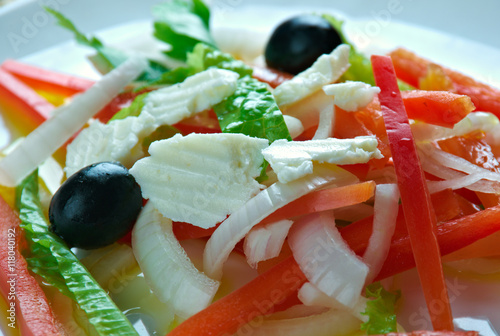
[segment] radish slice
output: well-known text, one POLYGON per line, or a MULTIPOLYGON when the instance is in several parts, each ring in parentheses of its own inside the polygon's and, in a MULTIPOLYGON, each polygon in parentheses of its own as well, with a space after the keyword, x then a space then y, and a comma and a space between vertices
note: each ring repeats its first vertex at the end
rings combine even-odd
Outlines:
POLYGON ((153 292, 162 302, 170 304, 179 317, 186 319, 207 307, 211 302, 219 286, 219 282, 212 280, 196 269, 175 237, 172 230, 172 221, 162 216, 149 201, 140 214, 132 232, 132 243, 134 254, 141 269, 153 292))
POLYGON ((136 78, 146 67, 146 61, 136 58, 131 58, 105 76, 85 92, 75 97, 70 104, 55 110, 53 116, 28 135, 21 144, 8 155, 0 161, 0 184, 10 187, 14 187, 33 171, 86 124, 89 119, 107 105, 124 87, 136 78))
POLYGON ((278 182, 265 189, 251 199, 244 205, 229 216, 215 231, 207 243, 204 255, 204 270, 207 275, 215 279, 220 279, 222 275, 222 267, 228 256, 238 242, 257 224, 273 212, 294 200, 312 191, 329 184, 343 185, 355 183, 358 179, 352 174, 336 166, 328 165, 319 165, 314 168, 314 173, 292 182, 285 184, 278 182))
POLYGON ((281 220, 276 222, 254 227, 246 236, 244 244, 244 252, 248 263, 251 267, 256 268, 258 263, 261 261, 267 260, 278 256, 281 250, 286 237, 293 223, 291 220, 281 220))
POLYGON ((309 281, 325 294, 347 307, 353 308, 361 294, 368 272, 368 268, 345 243, 335 225, 335 221, 332 212, 323 212, 306 216, 294 224, 290 232, 288 241, 295 259, 309 281))
POLYGON ((363 256, 363 260, 369 268, 369 272, 366 281, 367 284, 371 283, 380 271, 388 254, 393 234, 394 234, 399 207, 398 205, 399 199, 399 190, 396 184, 381 184, 376 187, 374 208, 373 231, 368 243, 367 248, 363 256))
POLYGON ((324 336, 342 336, 352 334, 360 329, 361 321, 355 317, 350 312, 335 309, 331 309, 322 313, 303 317, 280 319, 272 319, 273 314, 268 318, 262 321, 261 317, 257 318, 240 328, 235 335, 258 336, 301 336, 305 335, 324 336))

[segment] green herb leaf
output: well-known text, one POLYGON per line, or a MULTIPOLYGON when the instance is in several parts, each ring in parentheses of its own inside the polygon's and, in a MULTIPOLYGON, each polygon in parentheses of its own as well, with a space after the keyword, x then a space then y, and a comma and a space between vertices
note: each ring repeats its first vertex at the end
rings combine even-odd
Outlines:
POLYGON ((29 246, 30 255, 27 259, 32 271, 43 277, 45 281, 59 289, 62 293, 73 299, 87 315, 89 321, 100 335, 138 335, 128 320, 80 262, 63 241, 49 230, 49 224, 42 211, 38 193, 38 175, 36 171, 27 178, 23 182, 17 189, 17 205, 20 212, 21 226, 25 232, 25 236, 29 246))
POLYGON ((209 32, 209 21, 210 15, 208 7, 200 0, 174 0, 172 1, 164 2, 158 5, 153 8, 153 14, 155 18, 154 27, 154 36, 160 40, 167 43, 171 46, 171 50, 165 53, 172 58, 185 61, 187 53, 192 51, 197 43, 202 42, 206 44, 214 46, 215 44, 209 32))
POLYGON ((136 96, 129 106, 123 108, 114 115, 109 121, 124 119, 127 117, 132 116, 139 116, 140 113, 145 104, 144 99, 145 101, 145 99, 149 93, 147 92, 136 96))
POLYGON ((177 68, 169 72, 164 73, 158 80, 149 85, 172 85, 183 81, 188 77, 212 67, 230 70, 238 73, 242 77, 252 74, 253 69, 241 61, 234 59, 230 54, 224 53, 211 46, 201 43, 197 43, 192 52, 188 52, 186 62, 186 66, 177 68))
POLYGON ((397 331, 397 324, 395 312, 395 306, 397 301, 400 297, 400 291, 393 293, 385 290, 381 284, 377 282, 366 287, 366 297, 372 299, 367 302, 366 311, 361 314, 369 316, 368 322, 362 324, 361 329, 366 331, 368 335, 384 334, 397 331))
MULTIPOLYGON (((66 17, 61 13, 49 7, 45 7, 45 10, 54 16, 61 27, 65 28, 74 34, 76 41, 81 44, 92 48, 96 50, 97 54, 90 57, 90 59, 99 72, 105 74, 118 66, 129 58, 129 55, 123 51, 113 48, 105 46, 97 37, 88 37, 77 29, 75 25, 66 17)), ((150 82, 156 80, 165 72, 169 70, 166 67, 156 61, 148 60, 149 66, 141 75, 137 80, 150 82)))
POLYGON ((187 55, 187 64, 189 68, 191 68, 194 73, 200 72, 209 68, 214 67, 233 71, 237 73, 242 77, 247 76, 251 76, 253 72, 253 69, 240 60, 235 60, 233 56, 227 53, 224 53, 211 46, 199 42, 194 48, 192 52, 187 55))
POLYGON ((266 85, 253 78, 247 76, 238 80, 237 88, 234 94, 224 100, 220 103, 214 106, 214 110, 218 117, 219 123, 223 132, 232 133, 242 133, 254 137, 264 138, 272 142, 279 139, 286 139, 291 140, 291 138, 282 114, 277 105, 272 94, 266 85))
MULTIPOLYGON (((343 31, 343 21, 329 14, 323 14, 322 17, 328 21, 335 29, 339 34, 343 43, 347 44, 352 48, 349 57, 349 61, 351 65, 341 78, 342 81, 350 80, 353 81, 362 81, 375 87, 375 82, 371 62, 364 54, 360 53, 350 41, 346 37, 343 31)), ((400 90, 411 90, 415 88, 399 80, 398 83, 400 90)))

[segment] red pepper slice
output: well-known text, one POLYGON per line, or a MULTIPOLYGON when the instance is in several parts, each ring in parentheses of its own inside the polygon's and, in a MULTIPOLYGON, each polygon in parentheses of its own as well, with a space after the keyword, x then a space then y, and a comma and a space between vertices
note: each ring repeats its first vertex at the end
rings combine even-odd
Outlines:
POLYGON ((56 108, 45 99, 39 95, 31 88, 9 73, 1 69, 0 70, 0 96, 2 97, 2 101, 8 104, 7 108, 11 108, 19 111, 22 116, 29 119, 28 122, 29 122, 36 127, 50 117, 50 112, 56 108))
POLYGON ((402 98, 398 88, 396 74, 390 57, 373 55, 371 59, 376 83, 380 89, 379 98, 393 159, 405 217, 414 257, 433 326, 435 330, 453 330, 452 315, 440 257, 441 256, 436 235, 436 217, 430 199, 424 174, 420 164, 415 144, 402 98))
POLYGON ((94 81, 62 73, 52 71, 24 63, 9 59, 2 63, 1 68, 20 79, 32 88, 52 92, 56 92, 65 96, 70 96, 76 93, 82 92, 91 87, 94 83, 94 81))
POLYGON ((27 266, 26 262, 19 250, 19 246, 22 233, 19 224, 19 218, 1 196, 0 198, 0 289, 8 305, 8 309, 12 308, 14 312, 7 311, 7 315, 8 323, 19 330, 21 335, 37 335, 41 336, 56 335, 60 335, 52 310, 47 300, 43 291, 37 282, 29 272, 27 266))

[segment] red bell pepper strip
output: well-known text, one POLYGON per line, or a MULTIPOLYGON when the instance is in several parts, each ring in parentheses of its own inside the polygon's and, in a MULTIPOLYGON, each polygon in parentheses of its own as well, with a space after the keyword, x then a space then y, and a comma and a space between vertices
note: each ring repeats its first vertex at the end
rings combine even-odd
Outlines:
POLYGON ((289 298, 296 296, 298 289, 306 282, 306 278, 293 258, 289 257, 282 262, 239 289, 218 300, 205 309, 185 321, 171 331, 167 336, 203 335, 220 336, 234 334, 240 327, 258 317, 272 312, 276 306, 286 301, 295 302, 289 298))
MULTIPOLYGON (((437 228, 437 236, 441 252, 443 256, 458 250, 480 240, 490 236, 500 231, 500 205, 479 212, 440 224, 437 228)), ((391 276, 412 268, 415 266, 415 258, 413 257, 411 239, 408 235, 392 240, 391 247, 388 256, 381 271, 377 277, 378 280, 391 276)))
MULTIPOLYGON (((187 335, 209 335, 214 336, 234 334, 236 330, 254 318, 277 310, 277 306, 282 310, 289 308, 296 302, 297 291, 306 280, 296 261, 290 256, 264 273, 236 291, 215 302, 204 310, 185 321, 172 331, 168 336, 187 335)), ((440 247, 444 255, 462 248, 474 242, 500 231, 500 205, 441 224, 438 228, 437 233, 440 247)), ((388 258, 376 280, 400 273, 415 266, 410 240, 408 235, 392 241, 388 258)), ((359 244, 355 241, 354 236, 343 236, 346 241, 351 248, 358 247, 354 249, 358 254, 366 248, 369 237, 359 244)), ((349 226, 340 230, 341 235, 349 226)))
POLYGON ((19 218, 1 196, 0 199, 0 289, 8 305, 7 318, 9 326, 18 329, 21 335, 37 335, 41 336, 54 335, 60 335, 52 310, 47 300, 43 291, 37 282, 29 272, 25 260, 21 254, 19 249, 22 233, 19 224, 19 218))
POLYGON ((29 86, 33 88, 50 92, 56 92, 65 96, 70 96, 88 89, 94 84, 94 81, 87 79, 52 71, 9 59, 3 62, 1 66, 2 69, 10 73, 21 80, 29 86))
MULTIPOLYGON (((452 84, 454 92, 462 95, 466 95, 470 97, 477 110, 491 112, 500 118, 500 90, 486 84, 478 82, 472 78, 453 70, 441 67, 444 74, 448 77, 452 84)), ((405 49, 399 48, 389 54, 393 60, 398 78, 418 88, 420 79, 426 77, 431 62, 405 49)))
POLYGON ((45 99, 39 95, 31 88, 9 73, 1 69, 0 70, 0 95, 3 101, 10 105, 9 107, 19 111, 19 115, 24 115, 36 127, 50 117, 50 113, 56 108, 45 99))
POLYGON ((396 75, 390 57, 373 55, 371 59, 376 83, 380 89, 379 98, 396 172, 403 210, 421 284, 423 289, 432 323, 435 330, 453 330, 452 315, 440 257, 440 252, 436 234, 437 221, 432 207, 425 177, 418 156, 415 144, 402 98, 398 88, 396 75), (434 309, 437 304, 442 309, 434 309))

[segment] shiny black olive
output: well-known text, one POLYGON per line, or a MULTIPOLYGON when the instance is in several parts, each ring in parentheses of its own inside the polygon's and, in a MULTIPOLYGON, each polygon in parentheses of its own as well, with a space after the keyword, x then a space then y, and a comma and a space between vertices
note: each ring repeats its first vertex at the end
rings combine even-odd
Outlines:
POLYGON ((301 72, 311 66, 317 58, 323 54, 331 52, 336 47, 342 43, 341 39, 338 33, 327 20, 319 16, 313 15, 301 15, 289 19, 280 24, 273 32, 267 44, 265 51, 265 56, 266 62, 269 67, 295 74, 301 72))
POLYGON ((140 188, 133 177, 124 166, 119 163, 109 162, 101 162, 86 167, 69 177, 61 186, 52 198, 49 209, 49 219, 51 223, 51 230, 65 241, 69 246, 90 249, 106 246, 120 239, 130 231, 142 207, 142 197, 140 188))

